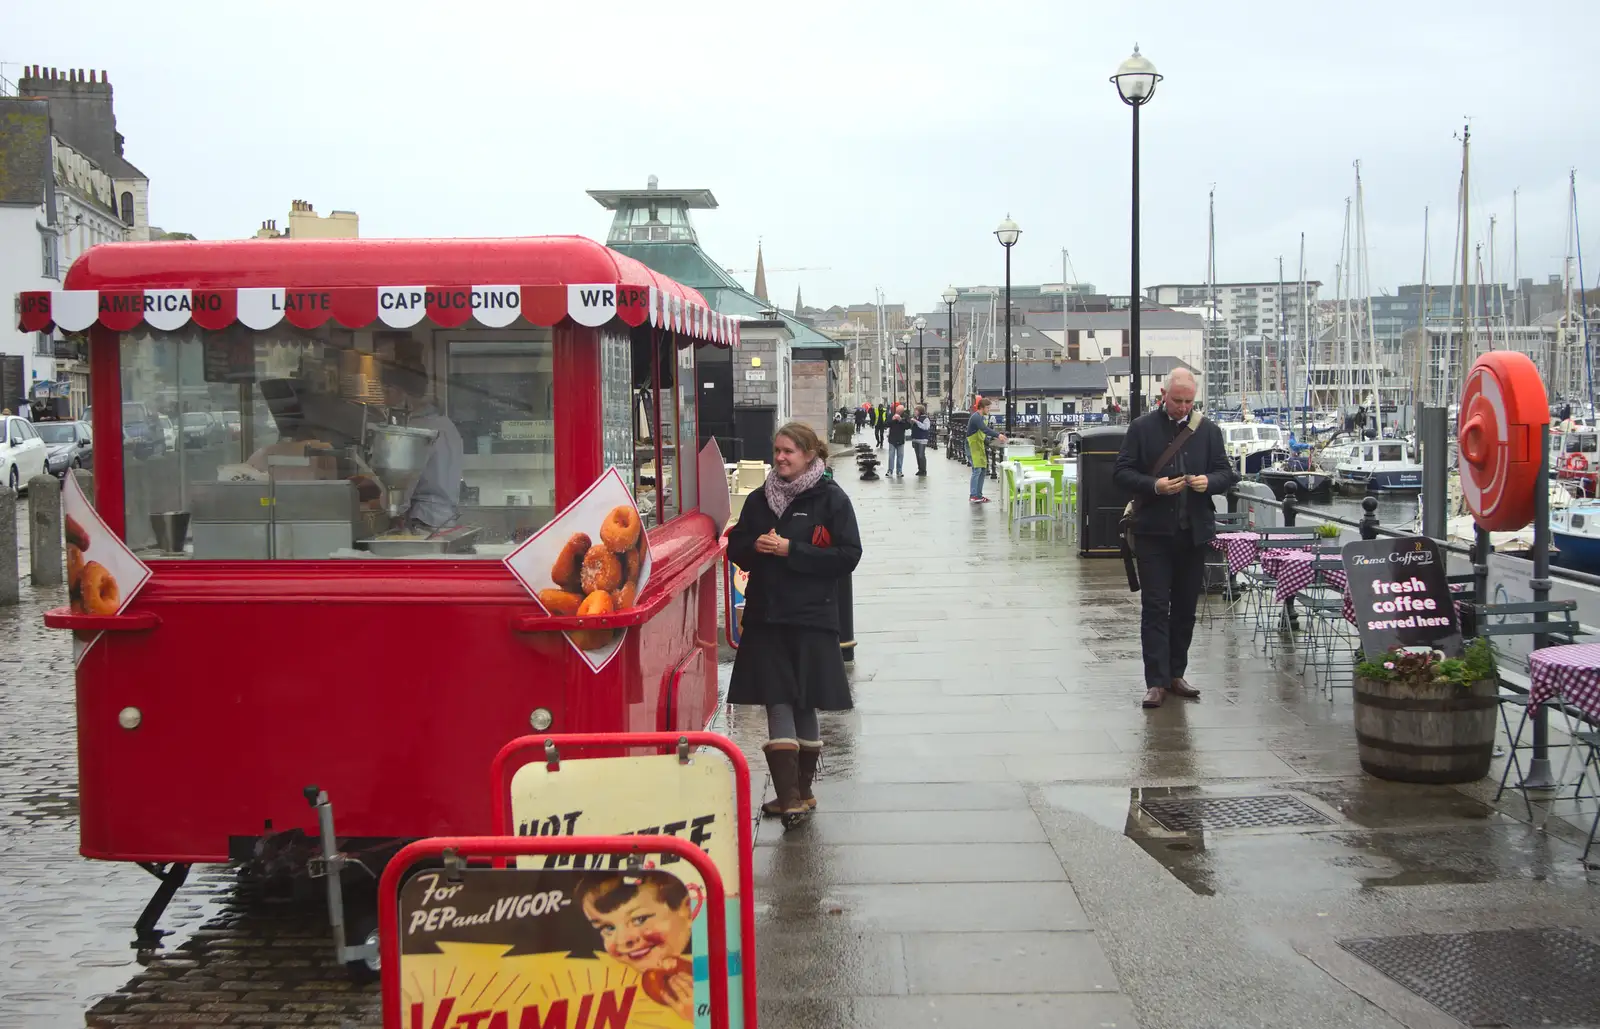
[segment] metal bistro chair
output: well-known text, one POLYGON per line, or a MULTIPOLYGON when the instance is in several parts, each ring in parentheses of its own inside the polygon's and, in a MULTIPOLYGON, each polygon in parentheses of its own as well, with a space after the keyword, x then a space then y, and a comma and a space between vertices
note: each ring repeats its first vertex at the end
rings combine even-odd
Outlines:
MULTIPOLYGON (((1577 642, 1579 636, 1587 634, 1585 628, 1575 620, 1576 600, 1469 605, 1475 625, 1476 635, 1493 638, 1520 635, 1547 635, 1559 645, 1577 642), (1513 616, 1526 616, 1522 619, 1495 623, 1492 619, 1513 616), (1545 613, 1551 620, 1536 623, 1530 616, 1545 613)), ((1496 667, 1500 682, 1499 709, 1502 728, 1506 736, 1506 762, 1494 799, 1497 803, 1507 790, 1518 790, 1522 795, 1529 821, 1535 820, 1528 789, 1519 783, 1527 774, 1521 755, 1532 749, 1532 743, 1524 745, 1521 739, 1524 728, 1537 712, 1536 706, 1530 703, 1531 681, 1525 669, 1509 667, 1506 656, 1496 647, 1496 667), (1511 726, 1511 712, 1517 712, 1517 725, 1511 726), (1519 782, 1510 782, 1514 771, 1519 782)), ((1593 795, 1582 795, 1583 779, 1594 761, 1593 745, 1583 738, 1600 735, 1578 730, 1563 698, 1558 695, 1541 705, 1555 708, 1567 715, 1569 735, 1575 745, 1586 746, 1590 751, 1575 780, 1572 800, 1591 799, 1593 795)), ((1569 746, 1555 789, 1567 785, 1563 777, 1572 752, 1569 746)))
MULTIPOLYGON (((1278 583, 1276 576, 1263 568, 1258 557, 1257 562, 1242 571, 1241 575, 1248 587, 1243 596, 1247 610, 1253 610, 1255 618, 1252 640, 1261 639, 1266 653, 1271 656, 1275 648, 1278 623, 1287 620, 1287 612, 1277 605, 1275 596, 1278 583)), ((1279 549, 1307 549, 1313 547, 1320 539, 1314 529, 1272 528, 1259 531, 1258 550, 1279 549)))
POLYGON ((1301 670, 1303 676, 1316 662, 1317 676, 1329 701, 1334 700, 1335 654, 1353 655, 1358 646, 1358 638, 1351 633, 1344 616, 1344 591, 1333 587, 1326 579, 1325 572, 1344 570, 1338 544, 1319 544, 1314 547, 1312 586, 1296 594, 1295 599, 1307 618, 1307 628, 1301 670))
MULTIPOLYGON (((1229 570, 1226 553, 1222 552, 1220 584, 1223 601, 1221 607, 1232 614, 1236 600, 1234 576, 1229 570)), ((1241 532, 1247 530, 1247 515, 1243 512, 1222 512, 1215 516, 1217 533, 1241 532)), ((1218 608, 1213 599, 1215 595, 1214 584, 1207 580, 1203 593, 1205 617, 1208 625, 1215 625, 1218 608)))

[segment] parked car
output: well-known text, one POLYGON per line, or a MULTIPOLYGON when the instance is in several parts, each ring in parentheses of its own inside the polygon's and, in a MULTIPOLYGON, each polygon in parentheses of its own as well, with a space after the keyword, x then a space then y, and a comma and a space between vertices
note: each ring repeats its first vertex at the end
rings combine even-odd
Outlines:
MULTIPOLYGON (((169 450, 166 440, 160 429, 157 412, 142 402, 127 402, 122 405, 122 414, 124 445, 131 446, 134 457, 141 459, 146 459, 169 450)), ((93 425, 92 408, 84 409, 82 421, 93 425)))
POLYGON ((239 412, 233 411, 224 411, 212 415, 226 427, 229 439, 236 441, 240 439, 242 434, 241 418, 239 412))
POLYGON ((91 467, 93 450, 90 426, 81 421, 38 422, 33 427, 47 446, 47 466, 49 474, 64 478, 69 469, 91 467))
POLYGON ((5 427, 5 439, 0 445, 0 481, 5 483, 15 493, 25 492, 27 482, 33 477, 45 474, 47 465, 47 447, 30 422, 18 416, 8 416, 3 419, 5 427))
POLYGON ((185 449, 202 449, 210 446, 223 444, 228 441, 228 431, 224 423, 208 412, 191 412, 182 414, 181 427, 185 449))

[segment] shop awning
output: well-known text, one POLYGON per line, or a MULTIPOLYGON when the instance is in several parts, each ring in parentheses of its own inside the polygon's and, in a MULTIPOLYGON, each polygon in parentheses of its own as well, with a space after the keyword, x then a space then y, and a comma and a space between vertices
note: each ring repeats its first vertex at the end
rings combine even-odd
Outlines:
POLYGON ((200 242, 114 243, 93 247, 75 262, 61 290, 24 292, 18 296, 18 322, 23 331, 82 331, 97 323, 118 332, 144 325, 169 332, 192 323, 212 331, 238 323, 259 331, 284 323, 311 330, 330 322, 355 330, 376 324, 403 330, 426 320, 445 329, 470 324, 499 329, 518 322, 547 327, 566 319, 595 328, 617 320, 629 326, 652 325, 691 339, 728 347, 738 345, 738 320, 710 309, 700 294, 626 256, 581 237, 520 237, 504 239, 384 240, 255 240, 200 242))
POLYGON ((393 329, 407 329, 426 319, 438 327, 453 328, 472 322, 485 328, 504 328, 520 319, 534 326, 552 326, 566 317, 583 326, 599 327, 615 319, 634 327, 645 323, 720 346, 737 346, 738 321, 656 288, 607 283, 522 286, 512 285, 347 287, 258 287, 229 289, 63 290, 19 293, 19 328, 30 333, 54 328, 79 332, 97 323, 117 331, 130 331, 142 323, 169 332, 193 322, 205 329, 219 330, 237 322, 259 331, 285 322, 302 329, 316 329, 330 320, 345 328, 358 329, 378 323, 393 329))

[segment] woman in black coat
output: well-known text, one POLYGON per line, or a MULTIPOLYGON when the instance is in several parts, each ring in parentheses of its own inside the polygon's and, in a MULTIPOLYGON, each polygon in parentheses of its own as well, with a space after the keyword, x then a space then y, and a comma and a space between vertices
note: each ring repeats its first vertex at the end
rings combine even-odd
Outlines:
POLYGON ((822 748, 817 710, 849 710, 853 705, 840 649, 837 580, 855 570, 862 553, 854 511, 844 490, 824 473, 825 444, 805 424, 790 422, 778 430, 774 440, 773 468, 762 488, 749 495, 728 541, 728 557, 749 573, 739 646, 731 680, 728 703, 765 706, 770 738, 764 748, 777 796, 762 809, 773 816, 801 814, 816 806, 811 789, 822 748))

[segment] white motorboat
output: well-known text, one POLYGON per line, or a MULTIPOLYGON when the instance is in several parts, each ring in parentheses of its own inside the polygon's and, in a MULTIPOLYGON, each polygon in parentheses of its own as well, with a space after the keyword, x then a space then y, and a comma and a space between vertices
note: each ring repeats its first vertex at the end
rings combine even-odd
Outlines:
POLYGON ((1415 458, 1411 445, 1406 441, 1392 437, 1365 441, 1348 451, 1347 455, 1335 466, 1334 475, 1336 487, 1347 493, 1417 493, 1422 490, 1423 467, 1415 458))
POLYGON ((1287 449, 1288 438, 1279 426, 1262 422, 1249 421, 1217 423, 1222 433, 1227 454, 1242 476, 1254 475, 1273 463, 1273 452, 1280 448, 1287 449))

